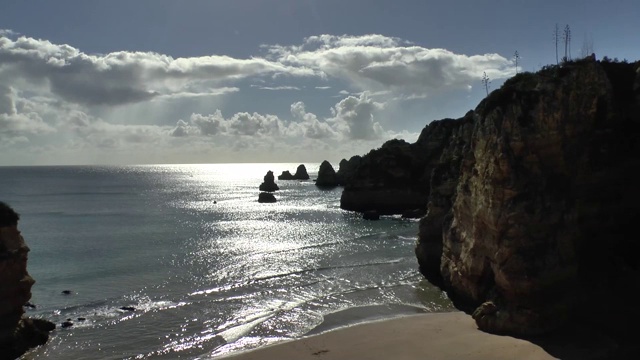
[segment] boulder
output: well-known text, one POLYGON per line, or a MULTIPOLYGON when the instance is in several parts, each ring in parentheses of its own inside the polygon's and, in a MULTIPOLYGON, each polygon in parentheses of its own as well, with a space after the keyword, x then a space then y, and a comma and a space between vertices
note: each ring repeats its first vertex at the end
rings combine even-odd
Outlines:
POLYGON ((273 203, 277 201, 277 200, 273 194, 268 192, 261 192, 259 195, 258 202, 261 203, 273 203))
POLYGON ((273 192, 279 190, 279 188, 275 182, 274 181, 274 176, 272 171, 268 171, 266 175, 264 177, 264 181, 261 185, 260 183, 259 189, 260 191, 273 192))
POLYGON ((0 340, 0 359, 14 359, 19 357, 30 348, 43 344, 48 340, 49 332, 55 328, 55 324, 43 319, 31 319, 24 316, 24 306, 28 304, 31 297, 31 287, 35 282, 27 272, 27 261, 29 249, 25 243, 17 227, 19 216, 11 207, 4 203, 0 202, 0 290, 0 340))
POLYGON ((321 164, 318 172, 318 176, 315 183, 319 187, 333 187, 338 186, 338 179, 335 171, 332 166, 329 162, 325 160, 321 164))

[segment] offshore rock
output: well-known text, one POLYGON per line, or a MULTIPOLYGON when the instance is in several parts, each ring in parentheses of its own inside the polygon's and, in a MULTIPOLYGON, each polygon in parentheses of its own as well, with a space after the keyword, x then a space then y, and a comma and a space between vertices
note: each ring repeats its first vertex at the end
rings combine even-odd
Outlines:
POLYGON ((38 319, 31 319, 24 317, 24 307, 29 301, 31 297, 31 287, 35 282, 29 275, 27 271, 27 261, 29 249, 17 228, 19 217, 8 205, 0 202, 0 359, 15 359, 31 348, 45 343, 48 339, 48 333, 55 328, 54 324, 46 320, 38 319))
POLYGON ((297 180, 309 180, 310 177, 309 176, 307 172, 306 167, 302 164, 297 167, 296 172, 293 177, 297 180))
POLYGON ((326 160, 321 163, 319 168, 318 175, 315 184, 320 187, 334 187, 339 185, 337 175, 331 164, 326 160))
POLYGON ((272 193, 266 192, 262 192, 259 194, 258 201, 260 203, 273 203, 277 201, 275 197, 272 193))
POLYGON ((294 176, 287 170, 285 170, 277 177, 279 181, 280 180, 294 180, 294 176))
POLYGON ((274 181, 274 176, 272 171, 268 171, 266 175, 264 177, 264 182, 260 184, 259 189, 260 191, 273 192, 279 190, 279 188, 275 182, 274 181))
POLYGON ((640 212, 640 189, 631 175, 640 165, 640 63, 598 62, 587 60, 547 68, 535 74, 522 73, 507 81, 478 105, 475 111, 456 121, 429 176, 427 215, 421 221, 416 252, 422 273, 431 281, 443 287, 459 308, 474 314, 478 327, 488 332, 521 335, 543 334, 577 322, 597 329, 616 342, 637 346, 633 337, 640 313, 632 294, 640 290, 640 244, 637 240, 635 222, 640 212))

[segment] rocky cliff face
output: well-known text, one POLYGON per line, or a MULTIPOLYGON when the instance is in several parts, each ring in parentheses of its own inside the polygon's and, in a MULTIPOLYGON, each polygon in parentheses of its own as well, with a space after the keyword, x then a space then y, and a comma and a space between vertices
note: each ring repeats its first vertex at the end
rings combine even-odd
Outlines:
POLYGON ((428 213, 421 221, 416 253, 422 273, 433 282, 441 285, 461 308, 473 313, 479 327, 490 332, 529 335, 549 332, 578 317, 612 334, 622 334, 640 317, 630 294, 640 288, 638 251, 640 247, 633 224, 640 211, 640 189, 632 175, 640 165, 640 64, 602 63, 588 59, 541 71, 517 75, 491 94, 471 113, 456 121, 430 177, 428 213))
POLYGON ((35 282, 29 275, 27 271, 27 255, 29 250, 17 228, 17 214, 15 215, 16 223, 4 221, 8 209, 5 204, 0 203, 0 214, 3 218, 0 222, 0 359, 15 359, 32 347, 43 344, 47 341, 49 332, 56 326, 45 320, 25 318, 23 306, 31 299, 31 287, 35 282))
POLYGON ((440 164, 440 159, 442 152, 447 146, 452 133, 458 130, 459 125, 457 121, 451 119, 447 119, 430 123, 422 132, 418 140, 412 144, 396 139, 388 141, 380 148, 373 150, 361 158, 356 159, 356 168, 351 170, 344 179, 344 190, 341 197, 341 208, 356 211, 376 211, 380 214, 401 214, 408 210, 422 209, 426 207, 430 191, 430 179, 433 169, 440 164))

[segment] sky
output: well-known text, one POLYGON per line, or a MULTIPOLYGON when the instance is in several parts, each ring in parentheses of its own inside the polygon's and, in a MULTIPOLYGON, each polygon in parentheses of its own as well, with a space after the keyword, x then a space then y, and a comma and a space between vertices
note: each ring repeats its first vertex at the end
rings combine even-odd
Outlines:
POLYGON ((568 24, 572 34, 569 49, 572 59, 594 51, 598 59, 605 56, 633 61, 640 60, 640 1, 636 0, 385 0, 112 0, 108 1, 60 0, 1 0, 0 13, 0 165, 153 164, 255 162, 333 162, 365 153, 394 137, 414 142, 423 128, 433 120, 461 117, 487 95, 481 79, 486 72, 491 92, 516 73, 515 52, 519 54, 517 71, 536 71, 547 64, 556 64, 555 27, 560 29, 559 57, 564 56, 563 31, 568 24))

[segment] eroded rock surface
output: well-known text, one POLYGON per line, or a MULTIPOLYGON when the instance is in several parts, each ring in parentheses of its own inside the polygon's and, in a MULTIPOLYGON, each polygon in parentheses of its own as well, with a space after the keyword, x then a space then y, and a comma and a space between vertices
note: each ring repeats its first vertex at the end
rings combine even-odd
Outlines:
POLYGON ((46 320, 38 319, 31 319, 24 317, 24 307, 29 301, 31 297, 31 288, 35 282, 27 272, 27 261, 29 249, 25 243, 17 227, 18 215, 7 205, 0 201, 0 359, 15 359, 31 348, 43 344, 48 340, 49 332, 55 328, 54 324, 46 320))
POLYGON ((638 243, 634 222, 640 212, 640 190, 632 174, 640 165, 640 99, 638 64, 602 63, 589 60, 549 68, 535 74, 525 73, 508 80, 501 89, 493 92, 471 113, 457 121, 456 130, 451 132, 437 164, 431 173, 427 216, 422 219, 416 252, 422 273, 445 289, 459 307, 473 313, 479 328, 490 332, 529 335, 547 333, 567 324, 569 320, 587 322, 616 338, 632 331, 640 314, 630 294, 640 289, 638 243))

